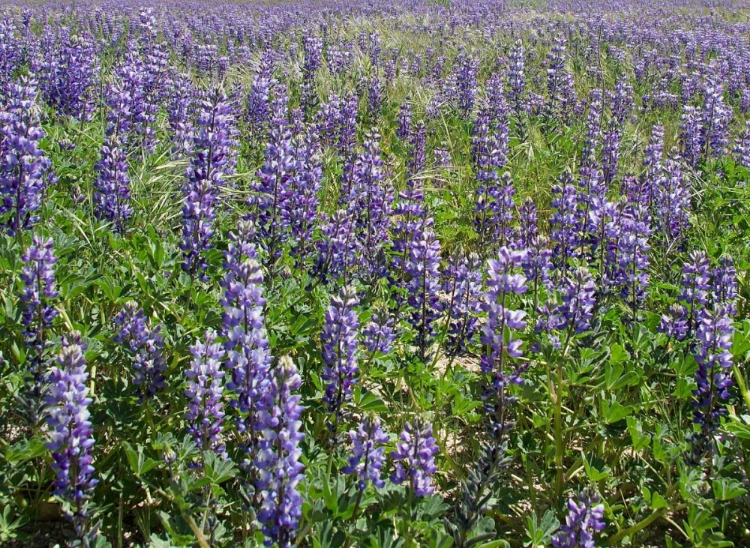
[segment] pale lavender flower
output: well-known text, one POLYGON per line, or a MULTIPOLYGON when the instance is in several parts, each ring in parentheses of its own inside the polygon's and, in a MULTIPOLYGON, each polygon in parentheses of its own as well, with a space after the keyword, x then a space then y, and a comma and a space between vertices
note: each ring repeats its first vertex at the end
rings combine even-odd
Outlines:
POLYGON ((212 451, 225 458, 227 457, 223 433, 224 409, 223 399, 224 385, 224 372, 221 367, 224 354, 221 344, 216 342, 216 333, 208 329, 205 334, 204 341, 197 340, 190 348, 192 358, 189 369, 184 372, 189 385, 184 394, 188 399, 188 407, 185 417, 188 422, 188 430, 201 451, 212 451))
POLYGON ((427 496, 434 492, 432 476, 437 470, 434 461, 435 456, 439 451, 434 438, 431 424, 416 419, 413 424, 406 422, 395 450, 391 454, 395 468, 390 480, 396 484, 406 484, 413 491, 416 496, 427 496))
POLYGON ((346 474, 356 474, 358 479, 358 487, 360 491, 365 490, 368 483, 372 483, 376 488, 381 488, 385 485, 381 477, 381 470, 385 462, 385 444, 389 441, 389 437, 382 429, 380 419, 376 417, 366 417, 356 430, 350 431, 349 436, 353 446, 352 455, 348 460, 348 464, 340 470, 346 474))

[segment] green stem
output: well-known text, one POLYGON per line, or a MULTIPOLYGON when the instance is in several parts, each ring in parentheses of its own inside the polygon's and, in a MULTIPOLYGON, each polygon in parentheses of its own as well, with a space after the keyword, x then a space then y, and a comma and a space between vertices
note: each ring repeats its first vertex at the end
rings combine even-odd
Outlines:
POLYGON ((557 384, 555 390, 554 427, 556 476, 555 485, 555 493, 558 500, 562 496, 563 478, 564 444, 562 432, 562 397, 563 369, 561 359, 557 365, 557 384))
POLYGON ((634 525, 626 529, 621 530, 607 541, 607 546, 615 546, 622 539, 626 537, 630 537, 647 527, 666 513, 667 508, 661 508, 654 511, 648 516, 634 525))
POLYGON ((408 513, 409 521, 407 522, 405 534, 405 548, 412 548, 412 529, 411 525, 412 519, 412 510, 413 504, 414 488, 410 486, 408 494, 408 513))
POLYGON ((745 380, 739 365, 736 362, 733 366, 733 372, 742 396, 746 406, 750 409, 750 392, 747 387, 745 380))

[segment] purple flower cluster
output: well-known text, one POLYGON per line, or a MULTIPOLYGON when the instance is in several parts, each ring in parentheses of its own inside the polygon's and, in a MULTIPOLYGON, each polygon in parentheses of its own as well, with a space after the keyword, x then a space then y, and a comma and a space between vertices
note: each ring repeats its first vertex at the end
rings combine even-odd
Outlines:
MULTIPOLYGON (((522 354, 522 340, 513 337, 513 332, 526 328, 525 311, 512 309, 512 295, 521 295, 527 291, 525 275, 517 273, 525 259, 526 251, 515 251, 503 246, 495 259, 490 259, 487 263, 486 289, 482 297, 481 308, 487 315, 487 320, 481 329, 480 341, 484 348, 480 363, 481 371, 489 377, 493 394, 499 395, 499 399, 504 399, 503 392, 509 384, 520 384, 524 367, 507 368, 522 354)), ((491 400, 497 398, 489 396, 491 400)))
POLYGON ((358 487, 360 491, 365 490, 368 483, 372 483, 376 488, 384 487, 384 482, 381 478, 381 470, 385 461, 385 445, 389 440, 389 436, 382 430, 380 418, 375 417, 366 417, 356 430, 350 431, 349 436, 353 446, 352 455, 348 460, 348 464, 341 469, 344 474, 356 474, 358 479, 358 487))
POLYGON ((551 204, 554 212, 550 218, 551 234, 551 239, 554 243, 554 252, 553 256, 557 267, 564 269, 568 269, 568 260, 578 255, 581 242, 581 220, 579 214, 579 197, 577 189, 573 186, 570 174, 566 172, 563 175, 559 184, 552 187, 553 198, 551 204))
POLYGON ((697 389, 693 391, 697 401, 694 404, 694 421, 702 426, 702 433, 709 433, 714 429, 719 418, 727 413, 726 408, 722 407, 722 402, 730 397, 729 389, 732 385, 731 369, 732 365, 732 339, 734 331, 731 318, 726 307, 719 304, 713 311, 703 311, 697 329, 697 345, 694 353, 698 366, 696 373, 697 389))
POLYGON ((416 331, 416 344, 419 350, 420 357, 425 358, 430 344, 435 334, 435 325, 442 309, 438 293, 440 286, 440 243, 435 234, 432 219, 428 217, 419 227, 409 247, 404 266, 404 272, 407 278, 405 285, 405 289, 407 293, 407 302, 411 309, 409 321, 416 331))
POLYGON ((328 412, 334 415, 333 423, 335 437, 335 426, 344 412, 343 408, 351 399, 353 386, 357 380, 358 368, 357 363, 359 322, 355 308, 358 304, 355 291, 350 285, 342 289, 339 296, 331 296, 330 304, 325 314, 323 330, 321 334, 322 353, 325 366, 322 376, 323 380, 326 384, 323 400, 327 406, 328 412))
POLYGON ((395 320, 385 311, 377 311, 371 318, 362 330, 363 339, 363 344, 366 350, 371 354, 377 353, 388 354, 391 350, 397 334, 395 328, 395 320))
POLYGON ((590 329, 593 316, 593 311, 595 303, 595 284, 589 271, 585 268, 579 267, 569 273, 561 280, 560 289, 561 302, 556 311, 557 322, 556 328, 562 330, 571 329, 576 333, 581 333, 590 329))
POLYGON ((182 210, 182 230, 183 234, 181 246, 184 256, 183 269, 191 275, 206 279, 205 273, 207 265, 203 252, 211 247, 211 241, 214 231, 215 208, 220 188, 226 184, 225 176, 233 170, 232 143, 231 135, 233 120, 230 107, 226 101, 226 95, 218 89, 211 92, 209 100, 202 100, 197 131, 193 138, 191 163, 186 174, 187 182, 184 189, 186 197, 182 210))
POLYGON ((197 340, 190 348, 192 358, 190 368, 184 372, 188 380, 188 387, 184 392, 189 401, 186 416, 189 426, 189 431, 201 451, 212 451, 226 458, 226 448, 223 435, 223 423, 225 414, 223 401, 224 383, 224 372, 222 366, 222 361, 224 354, 221 344, 216 342, 216 334, 210 330, 205 333, 204 341, 197 340))
POLYGON ((224 295, 221 303, 224 307, 223 322, 224 349, 226 353, 225 367, 231 372, 231 379, 227 384, 227 389, 234 392, 233 404, 241 414, 237 421, 239 431, 245 432, 249 451, 255 439, 257 415, 262 394, 267 388, 269 371, 272 359, 267 335, 264 325, 263 309, 266 302, 263 296, 263 277, 254 247, 249 242, 252 231, 249 223, 241 222, 237 232, 230 235, 231 240, 225 258, 225 275, 221 284, 224 289, 224 295))
POLYGON ((39 146, 39 141, 46 135, 40 125, 37 107, 35 103, 37 94, 35 81, 22 80, 10 86, 8 101, 0 114, 0 220, 10 235, 29 228, 38 221, 38 212, 47 184, 52 177, 51 163, 39 146))
POLYGON ((553 548, 595 548, 594 534, 604 530, 606 526, 604 519, 604 505, 600 503, 600 497, 596 494, 585 490, 578 498, 577 503, 572 497, 568 501, 568 513, 565 523, 552 539, 553 548))
POLYGON ((285 355, 272 373, 269 388, 263 395, 262 408, 258 416, 258 431, 262 434, 255 463, 259 470, 257 485, 261 498, 261 507, 258 513, 258 519, 262 523, 267 547, 277 543, 279 548, 290 548, 295 545, 296 528, 302 513, 302 498, 297 488, 304 475, 304 466, 300 461, 302 453, 299 445, 304 436, 300 419, 304 408, 300 404, 300 396, 292 394, 301 386, 301 379, 291 359, 285 355))
POLYGON ((428 496, 434 492, 432 476, 437 470, 434 459, 439 450, 436 444, 431 424, 416 419, 413 423, 406 422, 395 449, 391 454, 395 468, 390 480, 396 484, 407 484, 416 496, 428 496))
POLYGON ((443 274, 444 280, 442 289, 448 296, 447 306, 448 312, 448 326, 446 346, 450 355, 462 354, 466 349, 467 343, 473 340, 478 330, 478 315, 481 309, 480 298, 482 283, 479 256, 472 253, 457 260, 452 259, 443 274))
POLYGON ((139 401, 152 398, 158 391, 165 387, 165 372, 167 367, 165 358, 164 339, 161 331, 162 325, 157 325, 154 329, 146 319, 143 310, 138 308, 137 304, 131 301, 127 303, 122 311, 115 317, 114 322, 119 329, 114 338, 115 342, 127 345, 134 358, 133 365, 133 383, 138 389, 139 401))
POLYGON ((43 45, 42 50, 44 57, 32 63, 32 70, 40 80, 40 87, 45 100, 56 109, 59 114, 70 116, 82 120, 88 120, 92 114, 94 105, 93 96, 94 85, 99 73, 98 58, 95 51, 95 45, 89 37, 72 34, 67 28, 60 28, 55 43, 43 45))
POLYGON ((172 78, 168 93, 167 104, 168 120, 171 136, 173 156, 180 158, 191 153, 192 146, 193 122, 194 113, 196 106, 196 99, 197 91, 188 74, 180 73, 172 78))
POLYGON ((49 442, 46 447, 52 452, 53 460, 52 466, 55 473, 55 494, 59 496, 75 506, 74 520, 86 518, 86 502, 98 481, 94 477, 92 450, 94 443, 93 430, 90 418, 89 407, 92 401, 88 394, 87 382, 89 375, 87 371, 83 353, 85 346, 80 343, 79 335, 75 333, 68 337, 63 337, 62 349, 57 359, 57 364, 51 368, 47 379, 49 390, 46 400, 48 407, 49 442))
POLYGON ((525 99, 525 88, 526 84, 524 71, 525 67, 525 56, 526 52, 521 40, 519 38, 511 48, 509 59, 509 70, 508 77, 510 90, 508 94, 509 101, 511 102, 517 115, 526 110, 525 99))
POLYGON ((353 164, 351 185, 347 194, 342 195, 344 205, 348 203, 354 216, 355 224, 355 236, 359 245, 362 265, 365 275, 377 277, 386 274, 386 253, 391 223, 392 192, 386 185, 383 161, 381 155, 379 134, 373 132, 368 135, 364 145, 364 151, 353 164))
POLYGON ((108 124, 106 132, 107 137, 100 151, 100 160, 96 165, 97 177, 94 183, 95 193, 94 192, 95 213, 98 218, 113 222, 116 232, 124 231, 124 224, 132 214, 132 208, 129 204, 130 198, 130 182, 126 155, 127 133, 131 125, 133 105, 138 101, 127 88, 115 84, 110 87, 107 94, 108 112, 108 124))
POLYGON ((24 264, 20 277, 25 287, 19 297, 24 306, 21 322, 26 345, 29 350, 29 372, 32 396, 39 397, 41 393, 45 358, 44 353, 47 346, 47 330, 51 328, 54 320, 58 313, 52 305, 52 300, 59 296, 55 284, 54 264, 58 261, 54 254, 52 238, 46 240, 34 235, 32 244, 21 257, 24 264))

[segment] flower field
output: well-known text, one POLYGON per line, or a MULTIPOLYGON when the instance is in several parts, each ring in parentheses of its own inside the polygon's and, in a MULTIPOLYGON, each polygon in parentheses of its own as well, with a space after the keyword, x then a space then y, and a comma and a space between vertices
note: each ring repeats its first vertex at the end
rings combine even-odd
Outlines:
POLYGON ((9 1, 0 11, 0 546, 415 548, 750 547, 750 64, 750 5, 737 1, 472 0, 106 1, 9 1))

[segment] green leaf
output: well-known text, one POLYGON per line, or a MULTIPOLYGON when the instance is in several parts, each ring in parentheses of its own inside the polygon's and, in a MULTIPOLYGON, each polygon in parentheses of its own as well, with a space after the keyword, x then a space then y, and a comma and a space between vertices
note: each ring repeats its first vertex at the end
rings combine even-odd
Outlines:
POLYGON ((5 459, 12 465, 17 463, 34 459, 44 455, 46 451, 46 446, 43 440, 35 437, 28 440, 23 440, 16 443, 9 447, 6 452, 5 459))
POLYGON ((731 478, 720 477, 712 481, 714 497, 718 500, 726 501, 734 499, 745 494, 747 491, 740 482, 731 478))
POLYGON ((536 511, 527 517, 527 535, 529 539, 523 545, 528 548, 540 548, 545 546, 550 542, 552 534, 559 528, 560 523, 554 514, 552 510, 547 510, 539 522, 536 511))
POLYGON ((661 508, 667 508, 669 505, 665 498, 657 492, 652 493, 648 487, 642 485, 642 494, 648 506, 654 510, 657 510, 661 508))
POLYGON ((156 467, 160 462, 147 457, 143 454, 143 447, 138 446, 137 452, 129 443, 125 443, 125 451, 127 459, 133 471, 136 476, 141 476, 156 467))
POLYGON ((364 392, 361 396, 361 398, 358 403, 359 408, 364 412, 379 413, 384 413, 388 411, 388 409, 383 400, 371 392, 364 392))
POLYGON ((611 404, 605 400, 603 403, 604 414, 603 412, 604 418, 607 424, 612 424, 618 422, 632 413, 632 409, 630 406, 624 406, 615 400, 611 404))

